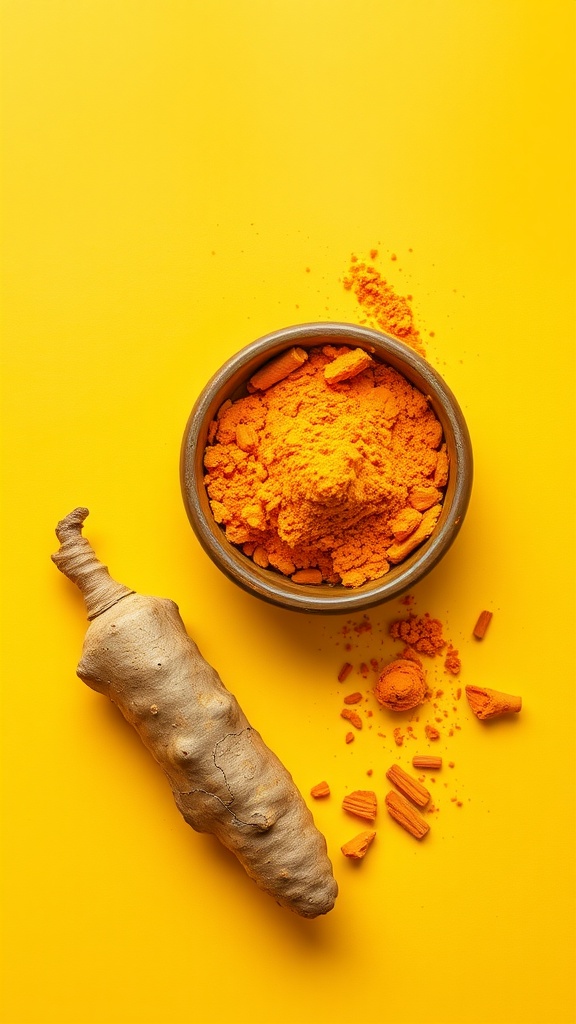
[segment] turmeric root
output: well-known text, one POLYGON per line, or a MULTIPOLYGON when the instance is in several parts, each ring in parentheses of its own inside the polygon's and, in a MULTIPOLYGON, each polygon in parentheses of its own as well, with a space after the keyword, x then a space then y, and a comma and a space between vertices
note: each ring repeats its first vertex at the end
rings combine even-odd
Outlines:
POLYGON ((89 510, 78 507, 59 523, 56 531, 61 547, 52 557, 58 569, 80 588, 90 620, 76 674, 93 689, 109 697, 136 731, 165 773, 182 816, 196 831, 213 833, 239 860, 251 879, 281 905, 309 919, 331 911, 338 891, 323 835, 317 830, 310 812, 287 770, 249 723, 235 698, 225 687, 215 670, 208 665, 187 633, 176 604, 170 600, 140 595, 113 580, 81 532, 89 510))

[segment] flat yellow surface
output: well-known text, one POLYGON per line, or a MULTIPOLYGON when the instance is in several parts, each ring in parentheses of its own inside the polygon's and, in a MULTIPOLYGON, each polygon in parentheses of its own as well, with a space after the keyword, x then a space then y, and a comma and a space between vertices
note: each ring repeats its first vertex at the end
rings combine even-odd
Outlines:
POLYGON ((574 4, 568 0, 355 0, 3 0, 4 185, 2 642, 3 816, 3 1023, 14 1024, 563 1024, 576 1020, 574 997, 574 474, 574 4), (397 603, 370 612, 370 631, 344 633, 345 617, 311 617, 268 607, 225 580, 202 551, 186 520, 178 479, 179 444, 199 389, 224 359, 255 338, 288 324, 326 319, 360 322, 364 313, 342 283, 352 252, 364 257, 374 247, 383 276, 411 301, 431 361, 455 391, 469 424, 477 463, 473 499, 462 532, 442 564, 414 591, 415 609, 439 617, 464 663, 458 682, 444 675, 440 658, 429 665, 430 677, 444 693, 437 746, 418 739, 394 745, 391 719, 378 710, 348 747, 340 713, 344 691, 370 688, 359 665, 397 653, 387 625, 406 608, 397 603), (182 823, 162 774, 114 708, 74 676, 86 624, 81 599, 50 562, 56 521, 79 503, 92 510, 85 532, 116 576, 134 588, 177 600, 188 629, 304 792, 325 778, 333 795, 312 809, 327 841, 341 893, 333 913, 315 922, 299 920, 261 893, 226 852, 182 823), (418 753, 442 753, 429 835, 420 845, 388 819, 383 803, 387 768, 418 753), (360 866, 344 860, 339 846, 364 826, 340 810, 344 792, 373 787, 380 801, 376 841, 360 866), (484 726, 453 696, 456 683, 486 685, 523 695, 522 714, 484 726), (470 636, 482 608, 495 613, 483 644, 470 636), (355 668, 344 687, 335 677, 346 658, 355 668))

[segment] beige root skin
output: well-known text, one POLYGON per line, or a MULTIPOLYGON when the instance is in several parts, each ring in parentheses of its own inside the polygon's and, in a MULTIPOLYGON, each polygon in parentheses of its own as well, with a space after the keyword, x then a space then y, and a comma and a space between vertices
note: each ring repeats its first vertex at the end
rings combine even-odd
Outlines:
POLYGON ((86 600, 90 620, 77 673, 83 681, 112 700, 137 732, 168 778, 177 805, 186 821, 197 831, 213 833, 239 859, 249 876, 281 905, 309 919, 329 912, 338 892, 324 838, 314 824, 312 815, 287 770, 249 723, 233 695, 226 689, 215 670, 208 665, 187 633, 174 601, 137 594, 112 580, 81 533, 87 509, 76 509, 57 526, 61 549, 52 557, 59 569, 79 586, 86 600))

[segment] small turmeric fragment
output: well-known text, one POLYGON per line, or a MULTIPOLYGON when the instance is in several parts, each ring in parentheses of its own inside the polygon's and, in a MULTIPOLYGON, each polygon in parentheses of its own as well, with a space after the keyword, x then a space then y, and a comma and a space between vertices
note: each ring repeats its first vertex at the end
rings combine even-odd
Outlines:
POLYGON ((236 444, 241 450, 246 452, 253 451, 257 448, 258 440, 258 436, 253 425, 249 423, 239 423, 236 428, 236 444))
POLYGON ((372 359, 368 352, 360 348, 356 348, 339 355, 331 362, 326 365, 324 369, 324 378, 328 384, 336 384, 354 377, 365 370, 372 364, 372 359))
POLYGON ((397 543, 401 543, 409 537, 420 524, 422 517, 421 513, 413 508, 407 507, 400 512, 390 524, 390 528, 397 543))
POLYGON ((405 796, 418 806, 423 808, 430 802, 430 794, 426 788, 417 780, 404 771, 401 766, 394 764, 386 773, 386 778, 405 796))
POLYGON ((433 486, 421 485, 417 485, 412 488, 409 495, 409 500, 411 507, 420 512, 426 511, 441 500, 442 496, 441 491, 437 488, 433 486))
POLYGON ((421 521, 414 531, 403 541, 395 543, 387 549, 386 554, 388 561, 393 564, 397 564, 401 562, 417 547, 432 534, 436 525, 442 509, 441 504, 437 504, 425 512, 422 517, 421 521))
POLYGON ((369 847, 376 836, 376 832, 371 830, 366 830, 351 839, 341 847, 341 851, 345 857, 356 860, 363 859, 369 847))
POLYGON ((301 569, 292 574, 291 578, 293 582, 305 584, 317 585, 322 583, 322 572, 316 568, 309 568, 305 569, 301 569))
POLYGON ((483 720, 501 716, 510 713, 519 713, 522 707, 522 698, 492 689, 466 685, 465 689, 469 704, 476 717, 483 720))
POLYGON ((425 727, 425 734, 428 739, 432 741, 437 741, 440 737, 440 733, 438 729, 434 726, 427 724, 425 727))
POLYGON ((440 769, 442 766, 442 756, 437 756, 415 755, 412 760, 413 767, 421 769, 440 769))
POLYGON ((492 612, 485 610, 480 613, 480 614, 474 627, 473 632, 473 636, 479 640, 483 639, 493 616, 492 612))
POLYGON ((361 730, 363 725, 362 720, 359 714, 353 710, 349 708, 344 708, 341 712, 341 717, 345 719, 358 730, 361 730))
POLYGON ((345 741, 347 745, 353 742, 355 738, 353 732, 348 732, 345 737, 345 741))
POLYGON ((308 353, 302 348, 294 347, 281 354, 267 363, 253 375, 249 382, 249 390, 265 391, 273 385, 283 380, 307 361, 308 353))
POLYGON ((348 705, 355 704, 359 703, 362 699, 362 694, 357 691, 347 695, 343 699, 344 703, 348 705))
POLYGON ((326 780, 314 785, 310 791, 310 795, 315 799, 319 799, 327 797, 330 795, 330 788, 326 780))
POLYGON ((342 804, 344 810, 358 817, 371 821, 375 820, 377 813, 377 798, 375 792, 369 791, 357 790, 344 797, 342 804))
POLYGON ((406 799, 400 794, 394 791, 390 791, 385 798, 386 807, 391 817, 415 838, 419 840, 425 836, 429 830, 429 825, 414 809, 406 799))
POLYGON ((351 663, 347 662, 342 666, 338 675, 338 681, 343 683, 348 676, 352 670, 353 667, 351 663))

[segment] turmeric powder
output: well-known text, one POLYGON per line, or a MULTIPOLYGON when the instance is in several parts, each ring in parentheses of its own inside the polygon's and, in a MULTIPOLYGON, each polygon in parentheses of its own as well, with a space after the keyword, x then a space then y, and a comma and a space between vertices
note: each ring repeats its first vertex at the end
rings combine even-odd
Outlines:
POLYGON ((353 588, 380 577, 432 534, 442 509, 443 491, 448 479, 448 462, 441 425, 425 396, 392 367, 373 359, 361 349, 329 345, 309 348, 308 357, 282 380, 235 401, 225 403, 212 423, 204 456, 205 483, 214 519, 223 527, 228 540, 239 547, 260 567, 273 569, 300 582, 339 584, 353 588), (423 512, 422 493, 430 500, 423 512))
POLYGON ((394 620, 390 625, 389 632, 391 637, 402 641, 414 650, 420 653, 431 656, 439 654, 446 646, 446 642, 443 636, 443 627, 441 621, 432 617, 427 613, 421 616, 410 614, 407 618, 394 620))
MULTIPOLYGON (((345 289, 353 292, 359 304, 365 311, 370 322, 379 329, 409 345, 424 356, 425 350, 421 336, 415 324, 409 297, 400 296, 384 278, 373 263, 369 263, 353 255, 350 262, 349 270, 343 281, 345 289)), ((370 257, 374 261, 378 255, 377 250, 371 250, 370 257)))
POLYGON ((425 676, 420 663, 410 659, 398 658, 385 667, 376 684, 374 692, 377 700, 380 705, 390 710, 403 711, 412 709, 422 703, 426 696, 427 689, 425 676))

